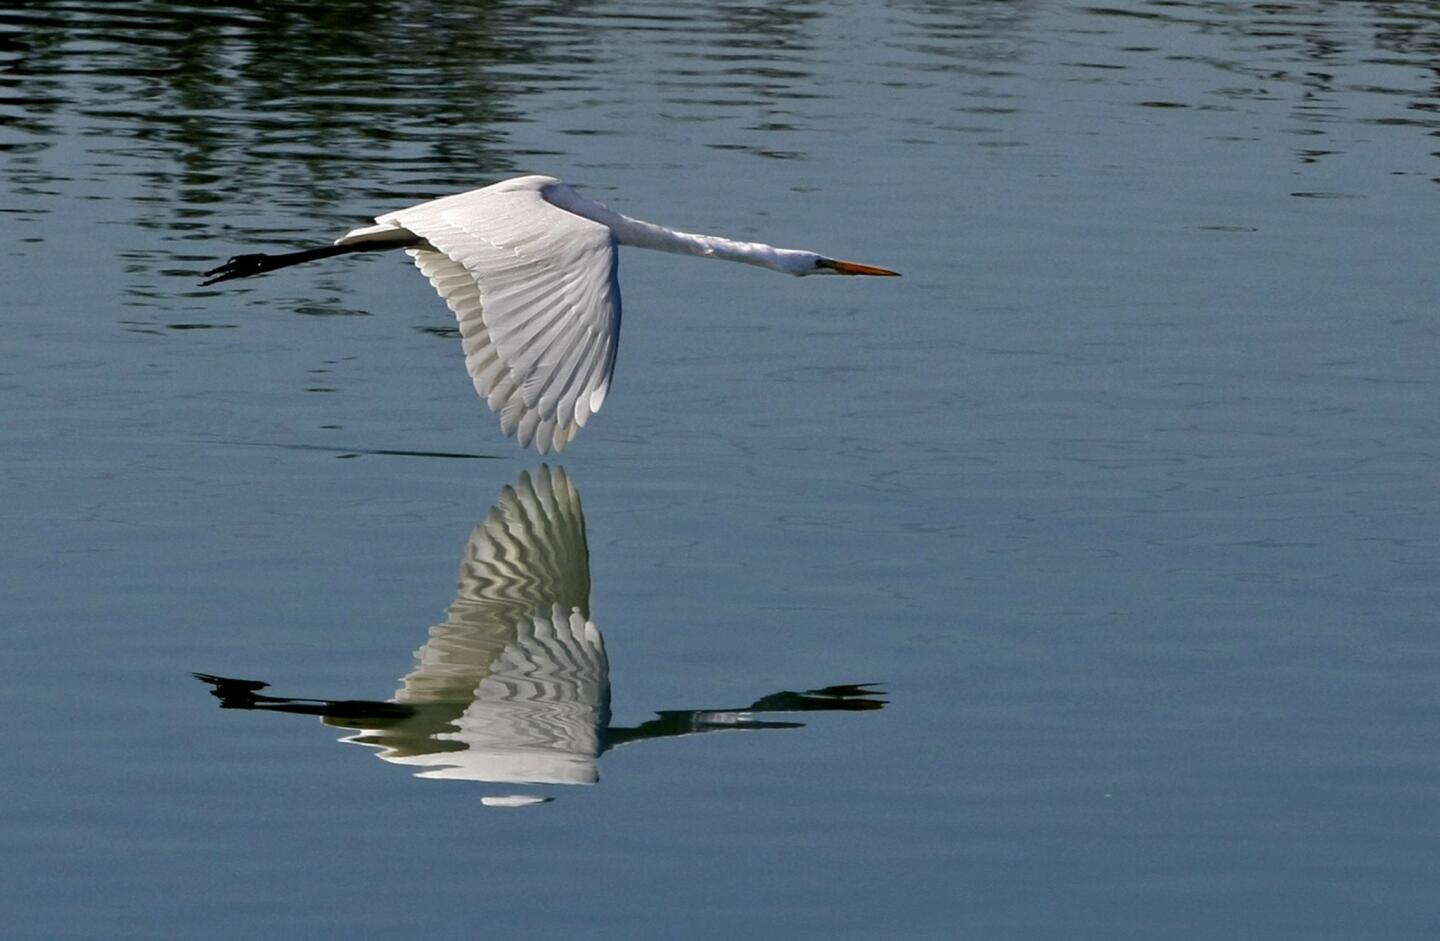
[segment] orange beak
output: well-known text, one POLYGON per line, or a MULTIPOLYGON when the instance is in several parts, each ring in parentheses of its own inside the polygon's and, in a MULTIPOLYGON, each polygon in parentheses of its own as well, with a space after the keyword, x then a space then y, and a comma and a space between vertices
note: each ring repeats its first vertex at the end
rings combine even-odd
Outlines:
POLYGON ((841 274, 850 275, 883 276, 901 276, 898 272, 881 267, 848 261, 829 259, 821 259, 818 263, 821 267, 830 268, 841 274))

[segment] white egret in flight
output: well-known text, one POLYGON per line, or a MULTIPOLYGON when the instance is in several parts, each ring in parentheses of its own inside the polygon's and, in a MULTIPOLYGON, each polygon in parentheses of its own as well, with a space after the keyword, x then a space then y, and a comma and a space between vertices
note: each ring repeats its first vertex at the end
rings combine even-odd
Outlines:
POLYGON ((889 269, 825 257, 816 253, 675 230, 627 217, 580 195, 558 179, 531 174, 378 216, 375 224, 350 231, 330 246, 282 254, 244 254, 206 273, 208 285, 353 251, 405 249, 455 314, 462 338, 467 368, 478 393, 500 417, 503 432, 544 452, 563 449, 603 404, 614 368, 621 316, 616 245, 625 245, 746 263, 795 275, 830 274, 895 276, 889 269))

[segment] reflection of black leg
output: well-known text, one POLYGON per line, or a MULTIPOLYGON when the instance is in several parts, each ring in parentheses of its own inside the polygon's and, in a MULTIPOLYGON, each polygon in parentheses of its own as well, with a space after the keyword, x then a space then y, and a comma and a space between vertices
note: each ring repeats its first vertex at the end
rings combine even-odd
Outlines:
POLYGON ((264 701, 284 701, 268 696, 258 695, 259 690, 266 688, 269 684, 263 682, 223 677, 196 672, 191 674, 196 678, 212 686, 211 694, 221 700, 221 708, 255 708, 257 703, 264 701))
POLYGON ((221 708, 284 712, 320 716, 326 718, 352 720, 389 720, 409 717, 414 714, 414 709, 408 706, 387 702, 356 700, 329 700, 280 697, 259 694, 259 690, 267 688, 269 684, 259 681, 230 678, 194 672, 194 677, 212 686, 211 694, 221 700, 221 708))

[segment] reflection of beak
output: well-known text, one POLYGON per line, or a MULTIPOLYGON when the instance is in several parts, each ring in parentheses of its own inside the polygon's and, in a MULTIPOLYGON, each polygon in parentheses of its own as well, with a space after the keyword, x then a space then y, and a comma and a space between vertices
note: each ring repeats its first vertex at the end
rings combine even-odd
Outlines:
POLYGON ((832 269, 841 274, 852 275, 883 276, 901 276, 898 272, 881 267, 847 261, 822 258, 817 262, 820 267, 832 269))

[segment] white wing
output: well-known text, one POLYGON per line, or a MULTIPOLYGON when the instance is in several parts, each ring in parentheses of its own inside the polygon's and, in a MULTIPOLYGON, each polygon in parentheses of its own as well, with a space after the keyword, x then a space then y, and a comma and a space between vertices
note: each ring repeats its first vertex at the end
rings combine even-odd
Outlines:
POLYGON ((503 432, 517 436, 523 446, 534 442, 541 453, 563 448, 602 405, 613 373, 621 313, 615 237, 608 227, 546 202, 544 188, 560 184, 554 178, 531 176, 440 199, 376 218, 379 225, 348 234, 342 243, 402 228, 425 239, 430 247, 407 250, 458 318, 468 370, 478 392, 501 418, 503 432))

